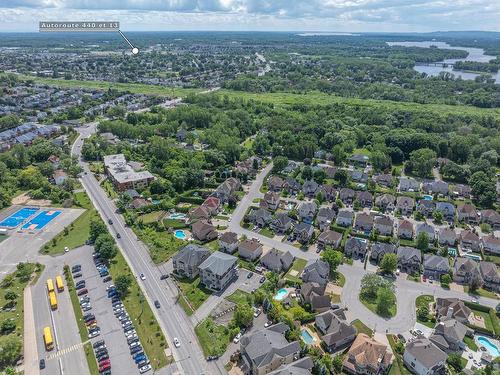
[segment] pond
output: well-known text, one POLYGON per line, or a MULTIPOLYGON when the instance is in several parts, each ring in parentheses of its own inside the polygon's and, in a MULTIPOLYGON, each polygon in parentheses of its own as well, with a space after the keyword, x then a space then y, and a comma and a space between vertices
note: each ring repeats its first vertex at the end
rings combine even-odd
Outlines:
MULTIPOLYGON (((440 49, 464 50, 468 52, 468 56, 466 58, 454 59, 446 59, 437 63, 453 64, 458 61, 464 61, 487 62, 496 58, 494 57, 496 56, 486 55, 483 49, 479 48, 452 46, 445 42, 429 41, 425 41, 423 42, 387 42, 388 45, 393 46, 415 47, 430 48, 431 46, 435 46, 440 49)), ((440 72, 448 72, 454 74, 456 78, 460 76, 463 80, 473 80, 481 74, 467 71, 455 70, 450 66, 445 67, 439 66, 429 66, 425 64, 419 64, 417 63, 414 68, 418 73, 425 73, 430 76, 438 76, 440 72)), ((500 83, 500 70, 499 72, 491 74, 496 83, 500 83)))

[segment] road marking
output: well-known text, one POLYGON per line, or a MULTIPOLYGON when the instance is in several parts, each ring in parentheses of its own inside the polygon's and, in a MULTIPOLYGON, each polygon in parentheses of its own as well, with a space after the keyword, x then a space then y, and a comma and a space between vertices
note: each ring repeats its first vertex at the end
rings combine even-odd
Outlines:
POLYGON ((79 343, 74 345, 70 347, 59 350, 55 353, 51 354, 48 356, 47 355, 47 360, 51 360, 56 359, 67 354, 77 350, 83 347, 88 341, 84 342, 86 343, 79 343))

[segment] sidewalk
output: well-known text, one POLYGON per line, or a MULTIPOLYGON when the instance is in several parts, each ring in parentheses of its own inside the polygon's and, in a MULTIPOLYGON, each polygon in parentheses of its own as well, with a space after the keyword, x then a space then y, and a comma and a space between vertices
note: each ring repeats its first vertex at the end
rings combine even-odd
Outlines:
POLYGON ((40 373, 39 369, 38 356, 36 337, 36 332, 31 293, 31 286, 27 286, 24 291, 23 299, 24 307, 24 375, 39 375, 40 373))

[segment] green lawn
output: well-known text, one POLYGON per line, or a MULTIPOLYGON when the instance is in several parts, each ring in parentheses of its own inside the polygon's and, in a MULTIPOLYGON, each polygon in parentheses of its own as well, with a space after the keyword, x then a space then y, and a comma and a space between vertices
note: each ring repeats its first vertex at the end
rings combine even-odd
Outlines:
POLYGON ((159 222, 164 215, 165 215, 165 211, 155 211, 141 215, 137 217, 137 221, 140 221, 145 224, 150 224, 155 222, 159 222))
POLYGON ((108 180, 107 179, 103 181, 102 180, 101 186, 106 192, 109 198, 113 199, 117 199, 118 198, 118 194, 114 188, 113 184, 108 180))
POLYGON ((220 325, 216 325, 211 318, 208 318, 195 327, 195 331, 205 356, 214 355, 222 355, 225 351, 231 339, 231 331, 227 327, 220 325))
POLYGON ((373 334, 373 330, 366 326, 363 322, 358 319, 357 319, 352 322, 352 325, 356 328, 358 333, 363 333, 371 337, 373 334))
POLYGON ((239 289, 236 290, 236 291, 227 297, 225 298, 229 301, 234 303, 238 305, 241 304, 247 304, 252 301, 252 296, 251 294, 246 292, 239 289))
POLYGON ((474 295, 488 298, 495 299, 499 299, 495 293, 491 291, 481 288, 478 289, 471 293, 468 286, 464 286, 464 292, 474 295))
POLYGON ((362 298, 360 294, 359 298, 362 303, 371 311, 376 314, 380 316, 387 317, 391 317, 395 316, 397 311, 397 307, 396 304, 395 304, 389 308, 389 311, 387 315, 381 315, 377 310, 376 301, 374 300, 369 300, 365 298, 362 298))
POLYGON ((51 241, 44 246, 41 251, 46 254, 55 255, 63 253, 65 247, 72 249, 76 248, 85 244, 85 243, 89 237, 90 223, 92 219, 98 219, 99 217, 90 200, 85 192, 74 193, 75 206, 86 210, 71 224, 51 241))
POLYGON ((464 338, 464 342, 470 350, 475 351, 479 350, 478 349, 478 347, 473 338, 466 336, 464 338))
POLYGON ((342 273, 338 272, 335 272, 334 279, 337 285, 341 287, 343 287, 345 284, 345 277, 342 273))
POLYGON ((167 357, 164 350, 168 347, 165 338, 157 321, 136 280, 124 258, 119 251, 117 255, 110 264, 110 273, 115 280, 119 275, 129 275, 132 280, 132 284, 129 290, 129 293, 122 301, 134 324, 142 345, 151 362, 154 369, 158 369, 168 364, 172 359, 167 357))
POLYGON ((99 375, 99 371, 93 348, 91 343, 89 342, 84 345, 84 350, 87 361, 91 375, 99 375))
POLYGON ((197 278, 193 280, 185 279, 177 279, 177 283, 181 290, 183 295, 186 299, 188 303, 188 306, 192 306, 190 310, 195 311, 207 300, 211 293, 200 285, 200 278, 197 278))
POLYGON ((404 365, 403 359, 401 355, 396 353, 396 343, 393 335, 387 335, 387 338, 390 345, 395 356, 395 359, 392 364, 389 374, 396 375, 410 375, 412 374, 404 365))
MULTIPOLYGON (((416 298, 416 303, 415 301, 416 306, 416 310, 417 310, 421 307, 429 307, 430 303, 434 302, 434 297, 431 295, 421 295, 416 298)), ((430 321, 430 316, 425 321, 418 318, 418 314, 417 317, 417 321, 422 324, 430 328, 432 328, 436 325, 430 321)))
POLYGON ((271 229, 267 228, 264 228, 259 231, 259 234, 261 234, 269 238, 273 238, 274 237, 274 233, 271 229))
POLYGON ((177 239, 173 234, 166 231, 157 232, 153 228, 147 227, 142 230, 136 227, 133 228, 138 237, 147 245, 152 261, 156 264, 162 263, 168 261, 179 249, 187 243, 184 241, 177 239))
POLYGON ((297 283, 301 283, 300 275, 307 264, 307 260, 299 258, 296 258, 292 265, 292 266, 289 271, 285 274, 284 278, 290 281, 297 283), (292 275, 292 273, 296 273, 296 275, 292 275))

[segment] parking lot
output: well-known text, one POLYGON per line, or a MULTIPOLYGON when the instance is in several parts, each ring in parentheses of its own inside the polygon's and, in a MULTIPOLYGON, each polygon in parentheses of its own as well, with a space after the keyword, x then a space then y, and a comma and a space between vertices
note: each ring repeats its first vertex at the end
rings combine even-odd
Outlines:
POLYGON ((134 362, 122 327, 119 320, 114 316, 111 299, 108 296, 106 289, 113 281, 104 283, 94 263, 92 256, 92 251, 82 251, 83 256, 76 258, 78 264, 82 265, 82 277, 75 279, 75 283, 80 280, 85 280, 85 287, 88 291, 88 295, 90 299, 91 310, 83 313, 93 313, 101 332, 98 337, 91 339, 92 343, 102 340, 104 340, 108 351, 111 364, 112 373, 119 374, 139 374, 139 370, 134 362))

